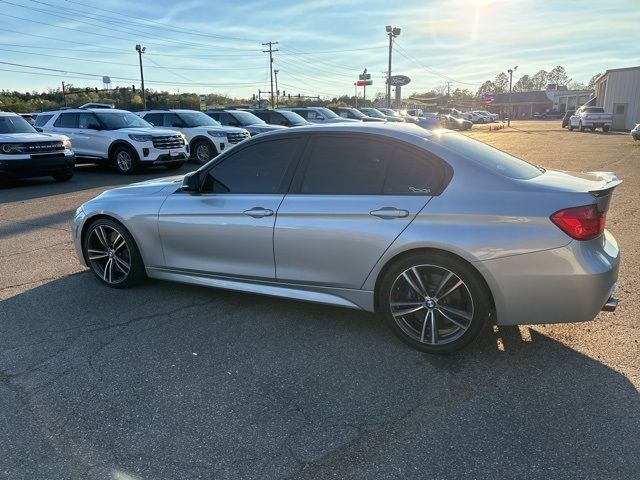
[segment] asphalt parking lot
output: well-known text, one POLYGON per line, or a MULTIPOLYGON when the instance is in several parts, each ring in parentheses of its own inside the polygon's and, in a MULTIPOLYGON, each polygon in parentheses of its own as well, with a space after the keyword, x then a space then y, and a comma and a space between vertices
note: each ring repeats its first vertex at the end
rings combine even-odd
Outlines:
POLYGON ((15 479, 317 479, 340 478, 369 479, 402 478, 439 479, 525 478, 640 479, 640 345, 638 280, 640 276, 640 145, 627 134, 562 131, 558 121, 517 121, 508 129, 489 131, 486 125, 465 133, 549 169, 614 171, 625 181, 615 192, 607 224, 619 243, 623 256, 618 291, 621 306, 589 323, 530 327, 489 328, 469 348, 453 356, 435 357, 406 348, 375 316, 350 310, 155 281, 127 291, 104 288, 76 259, 70 236, 70 219, 78 205, 109 187, 169 174, 161 169, 124 178, 109 170, 83 165, 69 183, 58 184, 47 179, 25 180, 0 189, 0 477, 15 479))

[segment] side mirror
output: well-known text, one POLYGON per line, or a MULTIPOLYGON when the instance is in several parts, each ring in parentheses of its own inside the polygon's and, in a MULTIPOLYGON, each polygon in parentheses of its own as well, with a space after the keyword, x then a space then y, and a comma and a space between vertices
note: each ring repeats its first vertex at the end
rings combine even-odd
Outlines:
POLYGON ((200 184, 201 186, 200 176, 198 171, 188 173, 184 177, 181 189, 183 192, 196 193, 200 191, 200 184))

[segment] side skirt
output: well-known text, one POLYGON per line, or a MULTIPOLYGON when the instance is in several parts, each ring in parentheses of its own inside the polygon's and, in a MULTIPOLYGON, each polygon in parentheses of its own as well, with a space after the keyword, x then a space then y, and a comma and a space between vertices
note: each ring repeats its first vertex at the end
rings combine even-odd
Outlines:
POLYGON ((270 281, 219 276, 198 272, 184 271, 155 267, 147 267, 146 271, 149 278, 180 282, 189 284, 219 288, 231 290, 285 298, 344 307, 373 312, 374 308, 374 291, 348 289, 308 285, 300 285, 270 281))

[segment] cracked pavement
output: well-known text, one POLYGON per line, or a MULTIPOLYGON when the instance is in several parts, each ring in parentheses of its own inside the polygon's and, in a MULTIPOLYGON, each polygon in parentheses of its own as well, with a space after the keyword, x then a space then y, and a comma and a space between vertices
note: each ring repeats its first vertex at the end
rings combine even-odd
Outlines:
POLYGON ((414 351, 399 342, 375 316, 351 310, 156 281, 126 291, 105 288, 77 263, 70 237, 70 219, 77 206, 110 186, 166 175, 166 171, 154 170, 125 179, 108 170, 83 165, 69 184, 57 184, 45 179, 20 181, 0 190, 0 478, 23 479, 368 479, 599 478, 634 479, 640 478, 640 354, 638 326, 639 226, 637 218, 640 189, 640 144, 626 136, 562 132, 556 122, 513 122, 517 129, 475 129, 469 134, 547 168, 616 171, 625 183, 615 192, 607 223, 624 253, 618 292, 621 302, 616 313, 601 314, 593 323, 486 329, 478 340, 461 353, 437 358, 414 351))

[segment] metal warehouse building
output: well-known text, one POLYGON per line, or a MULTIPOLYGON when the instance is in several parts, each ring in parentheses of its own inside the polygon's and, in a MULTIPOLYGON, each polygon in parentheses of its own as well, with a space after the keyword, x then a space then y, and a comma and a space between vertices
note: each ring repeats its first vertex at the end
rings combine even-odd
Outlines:
POLYGON ((596 105, 604 108, 605 112, 613 114, 613 129, 626 130, 632 129, 638 123, 640 123, 640 66, 607 70, 598 77, 595 84, 596 105))

